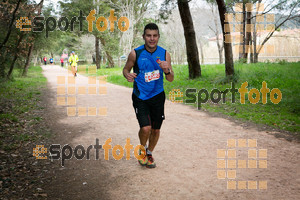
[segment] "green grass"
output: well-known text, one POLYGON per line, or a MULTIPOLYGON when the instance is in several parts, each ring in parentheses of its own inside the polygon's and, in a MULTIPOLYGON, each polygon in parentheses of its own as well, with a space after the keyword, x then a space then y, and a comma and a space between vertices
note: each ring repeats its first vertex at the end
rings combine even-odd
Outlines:
MULTIPOLYGON (((297 133, 298 138, 300 130, 300 99, 300 70, 299 63, 267 63, 245 64, 235 63, 235 88, 240 88, 241 84, 248 81, 248 92, 253 88, 261 89, 263 81, 266 81, 268 89, 279 88, 282 94, 282 101, 278 104, 273 104, 270 100, 270 92, 267 96, 267 104, 263 104, 261 94, 260 101, 256 104, 250 104, 246 93, 246 104, 240 104, 240 95, 237 91, 235 95, 236 102, 232 104, 231 93, 226 94, 226 102, 223 104, 221 100, 217 105, 209 101, 201 106, 201 110, 220 113, 244 120, 266 125, 279 129, 297 133)), ((164 85, 167 96, 172 89, 179 89, 185 94, 186 88, 197 88, 197 94, 200 89, 205 88, 210 93, 212 89, 216 88, 223 92, 227 88, 231 88, 231 84, 225 79, 225 69, 224 65, 201 65, 202 77, 192 80, 188 79, 188 67, 186 66, 173 66, 175 74, 175 80, 171 83, 164 80, 164 85)), ((128 87, 132 87, 132 83, 127 82, 122 73, 122 68, 113 68, 111 69, 101 69, 97 71, 97 75, 108 75, 107 80, 112 83, 128 87)), ((197 103, 193 104, 197 108, 197 103)), ((184 96, 184 103, 186 98, 184 96)))
MULTIPOLYGON (((1 126, 0 137, 3 142, 0 145, 1 149, 9 150, 14 149, 17 145, 12 145, 6 142, 7 141, 14 142, 18 143, 18 141, 34 141, 37 137, 35 130, 31 129, 33 122, 42 122, 42 118, 33 112, 36 110, 42 109, 41 105, 39 105, 41 98, 41 90, 46 87, 47 80, 42 74, 42 68, 38 66, 33 66, 29 68, 27 77, 21 77, 19 71, 15 70, 13 73, 13 80, 1 80, 0 95, 0 124, 1 126), (26 127, 26 132, 24 128, 24 127, 26 127)), ((36 123, 38 127, 40 125, 36 123)))

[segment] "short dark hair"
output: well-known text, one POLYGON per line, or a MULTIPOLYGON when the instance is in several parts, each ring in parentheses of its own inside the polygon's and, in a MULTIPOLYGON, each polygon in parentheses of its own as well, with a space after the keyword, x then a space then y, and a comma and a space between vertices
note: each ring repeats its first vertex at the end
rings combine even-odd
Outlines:
POLYGON ((158 34, 159 34, 159 30, 158 26, 154 23, 151 23, 147 24, 144 28, 144 34, 142 35, 145 35, 145 31, 146 29, 153 30, 158 30, 158 34))

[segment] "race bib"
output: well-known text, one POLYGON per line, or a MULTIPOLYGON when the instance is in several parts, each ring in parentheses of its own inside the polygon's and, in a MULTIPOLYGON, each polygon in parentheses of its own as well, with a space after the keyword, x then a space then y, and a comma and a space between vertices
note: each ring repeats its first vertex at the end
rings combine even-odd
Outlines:
POLYGON ((160 78, 160 74, 159 70, 155 70, 155 71, 145 73, 145 82, 150 82, 151 81, 158 80, 160 78))

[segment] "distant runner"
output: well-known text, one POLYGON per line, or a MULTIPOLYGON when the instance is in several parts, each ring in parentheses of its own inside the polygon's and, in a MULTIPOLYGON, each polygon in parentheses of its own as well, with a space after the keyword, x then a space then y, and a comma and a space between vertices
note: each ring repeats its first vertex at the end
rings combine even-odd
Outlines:
POLYGON ((75 78, 77 75, 77 65, 78 59, 79 61, 77 54, 76 56, 74 50, 73 52, 72 50, 71 55, 69 58, 69 62, 71 66, 72 70, 72 72, 75 78))
POLYGON ((45 56, 43 59, 44 61, 45 66, 47 63, 47 58, 45 56))
POLYGON ((61 65, 61 67, 64 67, 64 58, 62 58, 60 59, 61 65))
POLYGON ((52 57, 49 59, 51 65, 52 63, 53 65, 53 58, 52 57))
POLYGON ((163 48, 157 45, 160 37, 158 26, 153 23, 145 25, 143 36, 144 41, 145 39, 145 44, 131 51, 129 55, 123 71, 124 76, 128 82, 134 82, 132 97, 133 105, 140 128, 139 133, 140 144, 146 148, 146 156, 142 159, 137 161, 142 165, 151 168, 155 168, 156 166, 153 158, 152 153, 158 141, 160 133, 160 129, 163 121, 165 118, 164 112, 165 94, 163 84, 164 75, 169 82, 172 82, 174 78, 174 73, 172 70, 170 54, 163 48), (133 67, 133 73, 130 72, 133 67), (149 139, 149 145, 146 144, 149 139))

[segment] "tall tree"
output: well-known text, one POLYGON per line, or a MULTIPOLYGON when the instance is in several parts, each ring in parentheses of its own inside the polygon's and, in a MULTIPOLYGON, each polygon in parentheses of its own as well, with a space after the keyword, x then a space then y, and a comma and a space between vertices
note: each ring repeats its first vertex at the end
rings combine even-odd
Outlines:
MULTIPOLYGON (((226 43, 225 38, 226 33, 223 25, 228 24, 228 22, 225 22, 226 6, 224 0, 215 0, 217 1, 220 18, 221 23, 222 27, 223 37, 223 42, 225 54, 225 70, 226 76, 230 76, 234 75, 234 65, 233 60, 232 47, 231 42, 227 42, 226 43)), ((230 32, 227 33, 230 37, 230 32)))
MULTIPOLYGON (((298 21, 300 20, 300 16, 299 12, 300 12, 299 8, 300 2, 299 0, 280 0, 276 5, 265 11, 259 14, 262 15, 268 13, 273 10, 278 10, 288 12, 288 14, 286 15, 280 15, 279 19, 276 20, 274 24, 274 28, 270 30, 266 37, 263 40, 261 44, 259 44, 259 48, 257 48, 256 33, 256 23, 254 23, 253 42, 253 48, 254 46, 253 52, 254 56, 253 61, 254 63, 258 62, 258 57, 259 53, 268 40, 272 37, 276 30, 277 30, 288 21, 292 20, 296 20, 298 21)), ((258 14, 251 17, 253 18, 258 16, 258 14)))
POLYGON ((189 7, 189 1, 187 0, 178 0, 177 2, 182 23, 183 26, 186 45, 187 58, 189 70, 189 78, 193 79, 198 77, 201 76, 201 71, 198 51, 197 44, 193 22, 189 7))
MULTIPOLYGON (((29 44, 28 52, 26 60, 23 71, 22 76, 26 76, 27 74, 27 73, 29 66, 32 54, 34 47, 36 36, 36 34, 32 34, 32 41, 30 45, 29 44)), ((43 4, 44 0, 41 0, 39 4, 36 7, 38 11, 37 16, 41 15, 43 4)))
POLYGON ((15 47, 17 44, 18 38, 18 34, 16 30, 15 26, 13 26, 14 23, 21 6, 21 0, 16 0, 12 1, 1 1, 0 4, 0 19, 1 17, 0 24, 0 75, 3 79, 7 77, 6 70, 7 67, 12 60, 13 56, 12 55, 14 52, 11 51, 16 48, 15 47))
POLYGON ((105 0, 110 6, 118 11, 120 16, 122 16, 127 17, 130 23, 130 25, 127 31, 125 32, 120 32, 120 35, 119 46, 123 48, 120 49, 122 55, 127 54, 135 47, 139 45, 140 45, 141 40, 139 36, 142 35, 145 22, 147 18, 145 16, 147 12, 151 9, 155 10, 154 9, 154 4, 152 1, 148 0, 129 0, 131 1, 125 0, 114 1, 112 0, 105 0))
POLYGON ((215 10, 215 8, 216 2, 213 0, 208 0, 207 2, 209 3, 214 20, 214 29, 212 26, 208 25, 210 29, 214 32, 216 39, 216 43, 218 48, 219 60, 219 64, 222 64, 223 62, 223 50, 224 48, 222 39, 220 42, 219 33, 219 29, 218 16, 215 10))
MULTIPOLYGON (((112 58, 114 53, 115 55, 118 50, 118 46, 115 41, 118 40, 117 31, 117 27, 115 24, 114 32, 110 32, 109 28, 102 32, 98 31, 96 27, 96 20, 101 16, 109 16, 111 8, 106 1, 95 1, 92 3, 88 0, 73 0, 71 1, 64 1, 66 2, 59 1, 62 9, 61 14, 69 17, 67 18, 72 18, 72 16, 78 16, 78 13, 83 12, 83 15, 88 16, 91 11, 96 10, 94 14, 95 19, 92 24, 93 30, 90 32, 82 32, 78 30, 73 31, 74 37, 77 38, 85 34, 92 34, 95 38, 95 55, 97 68, 100 68, 100 61, 97 57, 99 58, 100 52, 102 49, 106 55, 112 58), (101 40, 105 42, 105 46, 103 46, 101 40), (101 48, 97 43, 101 42, 101 48)), ((113 59, 109 59, 108 67, 114 67, 115 65, 113 59)), ((83 30, 88 30, 87 24, 83 22, 83 30)))
MULTIPOLYGON (((246 46, 249 46, 252 39, 252 35, 251 32, 247 32, 243 34, 246 34, 244 38, 243 36, 244 43, 243 41, 243 50, 242 61, 245 63, 247 63, 248 53, 248 49, 246 52, 246 46)), ((246 27, 247 25, 250 26, 251 24, 251 12, 247 12, 246 15, 246 27)))
POLYGON ((17 4, 12 14, 12 17, 9 24, 7 33, 5 38, 3 42, 0 43, 0 51, 4 45, 5 45, 9 38, 13 27, 12 27, 15 20, 16 14, 16 13, 18 10, 20 6, 20 4, 22 0, 18 0, 17 3, 17 4))
MULTIPOLYGON (((199 60, 199 56, 195 31, 191 14, 189 6, 189 2, 192 0, 164 0, 164 1, 161 6, 159 14, 160 20, 161 22, 166 23, 168 19, 172 12, 172 10, 178 6, 180 16, 183 27, 185 41, 187 61, 188 62, 189 74, 189 78, 193 79, 198 77, 201 76, 201 68, 199 60)), ((181 58, 177 60, 181 60, 181 58)))
POLYGON ((99 41, 99 37, 97 36, 95 36, 95 47, 96 59, 95 60, 97 69, 100 69, 100 50, 99 41))
MULTIPOLYGON (((11 26, 11 19, 8 26, 8 33, 6 33, 1 51, 0 59, 1 71, 1 77, 11 78, 15 66, 20 68, 21 62, 17 62, 17 60, 26 60, 27 56, 31 54, 27 53, 33 50, 29 45, 35 40, 31 37, 31 33, 26 32, 22 30, 17 29, 15 26, 11 26), (5 70, 8 65, 9 69, 7 74, 5 74, 5 70), (4 51, 4 54, 1 53, 4 51), (5 57, 2 56, 5 55, 5 57)), ((12 13, 12 20, 18 17, 22 17, 26 16, 29 19, 31 19, 32 15, 36 9, 36 4, 28 1, 18 1, 17 6, 12 13)), ((1 10, 5 12, 9 13, 9 10, 5 10, 2 6, 6 3, 8 5, 13 2, 2 2, 0 6, 1 10)), ((2 21, 1 26, 2 30, 3 23, 2 21)))
POLYGON ((20 45, 24 37, 24 33, 22 32, 21 32, 15 48, 13 52, 14 52, 14 54, 13 59, 10 65, 9 72, 8 70, 7 78, 10 79, 15 65, 15 63, 18 57, 18 53, 20 52, 20 45))
POLYGON ((242 48, 243 49, 239 50, 239 60, 242 60, 244 58, 245 52, 245 41, 246 25, 246 1, 244 0, 242 2, 242 28, 240 33, 242 37, 241 37, 240 41, 240 45, 242 48))
POLYGON ((270 39, 276 30, 277 30, 288 21, 293 20, 299 20, 300 17, 299 12, 299 0, 281 0, 275 1, 269 0, 265 1, 259 0, 227 0, 227 8, 237 16, 237 15, 241 13, 236 13, 233 8, 238 5, 235 3, 240 3, 239 6, 241 5, 240 10, 242 10, 242 23, 241 36, 239 55, 239 59, 243 61, 243 62, 247 62, 248 57, 248 53, 250 50, 250 62, 257 62, 259 53, 262 48, 266 42, 270 39), (280 13, 286 13, 284 14, 277 14, 274 16, 279 16, 275 23, 275 28, 271 29, 265 38, 261 40, 262 41, 259 45, 257 40, 258 30, 259 32, 257 24, 262 22, 257 20, 258 17, 263 17, 271 12, 280 13), (247 24, 249 26, 253 26, 253 31, 246 31, 247 24), (251 10, 249 5, 253 4, 253 9, 251 10), (247 2, 249 6, 247 9, 247 2))

